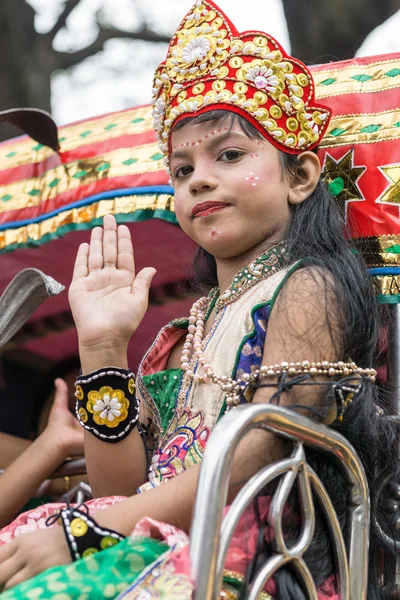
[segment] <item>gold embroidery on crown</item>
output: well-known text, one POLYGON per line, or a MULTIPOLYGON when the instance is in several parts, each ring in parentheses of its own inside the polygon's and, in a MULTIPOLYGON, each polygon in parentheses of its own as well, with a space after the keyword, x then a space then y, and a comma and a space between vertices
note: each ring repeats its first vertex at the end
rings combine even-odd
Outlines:
POLYGON ((287 152, 296 153, 316 146, 323 136, 329 121, 330 112, 327 108, 315 102, 313 80, 311 74, 301 62, 285 54, 283 50, 271 36, 260 32, 245 32, 241 34, 231 30, 228 22, 212 2, 197 0, 193 8, 181 23, 171 41, 166 59, 158 68, 155 75, 153 91, 154 121, 165 163, 168 168, 169 135, 173 124, 178 117, 195 113, 205 108, 222 104, 239 108, 249 114, 267 133, 274 144, 287 152))

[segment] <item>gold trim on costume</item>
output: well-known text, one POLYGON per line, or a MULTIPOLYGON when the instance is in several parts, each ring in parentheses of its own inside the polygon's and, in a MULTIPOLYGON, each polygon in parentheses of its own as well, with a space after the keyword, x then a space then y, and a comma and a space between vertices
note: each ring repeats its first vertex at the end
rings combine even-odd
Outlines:
POLYGON ((174 212, 174 201, 173 196, 167 194, 155 195, 135 195, 99 201, 87 206, 76 208, 61 212, 55 216, 38 223, 34 223, 14 229, 10 229, 0 232, 0 251, 15 244, 25 244, 30 241, 37 242, 41 240, 44 236, 55 235, 60 228, 70 226, 72 230, 76 224, 78 229, 80 224, 88 224, 95 219, 99 219, 108 214, 120 215, 129 214, 142 210, 149 210, 154 211, 158 210, 165 211, 174 212))
POLYGON ((328 130, 320 145, 321 148, 326 148, 365 143, 371 143, 400 138, 400 107, 399 109, 367 114, 338 115, 331 120, 328 130))
POLYGON ((110 179, 121 176, 127 176, 157 172, 163 169, 162 156, 155 143, 135 147, 120 149, 91 158, 84 159, 65 165, 58 166, 37 177, 9 183, 0 187, 0 213, 7 212, 33 206, 37 206, 46 201, 55 198, 63 193, 72 191, 105 179, 110 179))
MULTIPOLYGON (((124 112, 98 117, 82 123, 68 125, 59 129, 61 152, 71 151, 79 147, 97 143, 128 135, 142 134, 153 131, 152 125, 151 106, 145 106, 124 112)), ((30 138, 18 138, 0 146, 0 163, 3 169, 13 168, 22 165, 42 162, 53 154, 52 150, 39 144, 30 138)))
POLYGON ((395 267, 400 266, 400 234, 394 234, 390 235, 386 235, 355 239, 354 243, 357 249, 363 256, 366 263, 369 268, 389 267, 395 267))
POLYGON ((382 296, 396 296, 400 295, 400 275, 388 275, 384 276, 374 276, 373 280, 378 289, 377 288, 377 293, 382 296))
POLYGON ((354 93, 368 93, 379 92, 400 87, 400 71, 398 67, 399 62, 398 58, 389 60, 379 61, 366 65, 351 64, 346 67, 342 67, 338 68, 335 62, 332 66, 328 66, 322 70, 312 70, 314 80, 316 88, 316 98, 320 99, 340 95, 354 93))

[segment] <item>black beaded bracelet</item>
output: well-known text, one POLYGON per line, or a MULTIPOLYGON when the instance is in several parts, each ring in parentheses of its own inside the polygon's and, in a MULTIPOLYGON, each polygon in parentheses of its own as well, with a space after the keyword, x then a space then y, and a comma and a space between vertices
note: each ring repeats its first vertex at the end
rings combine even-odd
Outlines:
POLYGON ((137 424, 139 416, 139 402, 135 395, 135 380, 132 371, 112 367, 96 370, 88 375, 78 377, 75 384, 75 395, 77 399, 76 408, 76 415, 81 425, 102 441, 116 443, 124 439, 137 424))
POLYGON ((73 561, 87 557, 117 544, 124 539, 124 536, 113 530, 100 527, 95 520, 86 513, 79 509, 68 506, 67 508, 61 509, 60 513, 51 516, 46 522, 49 527, 56 519, 61 518, 62 524, 68 547, 73 561))

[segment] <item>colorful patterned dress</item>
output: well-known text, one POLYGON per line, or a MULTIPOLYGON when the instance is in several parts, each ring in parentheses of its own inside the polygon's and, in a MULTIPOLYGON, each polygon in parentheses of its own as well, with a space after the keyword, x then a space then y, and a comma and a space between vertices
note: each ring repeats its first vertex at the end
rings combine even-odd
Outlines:
MULTIPOLYGON (((52 598, 56 600, 113 598, 145 600, 156 598, 188 600, 193 596, 193 583, 190 576, 189 541, 185 533, 166 524, 144 519, 139 522, 130 536, 115 546, 64 567, 54 567, 26 582, 2 594, 4 600, 27 598, 42 600, 52 598)), ((211 431, 226 409, 224 394, 217 385, 194 382, 177 369, 166 369, 169 354, 178 341, 187 334, 188 319, 179 319, 163 328, 141 363, 137 377, 137 393, 145 410, 146 417, 150 416, 156 443, 149 470, 149 480, 138 492, 143 493, 201 462, 204 449, 211 431)), ((277 246, 266 254, 259 257, 235 276, 231 287, 221 298, 214 323, 205 340, 205 356, 217 374, 235 378, 258 368, 261 364, 269 315, 278 292, 287 277, 298 265, 289 268, 285 261, 285 247, 277 246)), ((239 524, 231 545, 226 564, 223 598, 237 598, 246 567, 256 550, 257 527, 254 515, 247 513, 239 524)), ((35 510, 33 519, 31 513, 25 513, 0 533, 0 543, 8 541, 23 526, 25 531, 44 526, 45 516, 56 511, 54 506, 35 510)), ((339 600, 332 577, 320 590, 319 599, 339 600)), ((91 514, 114 500, 100 499, 89 502, 91 514)), ((273 597, 275 590, 274 582, 270 581, 265 590, 264 599, 273 597)), ((208 315, 216 306, 216 294, 211 294, 208 315)), ((189 366, 196 372, 201 368, 194 357, 189 366)))

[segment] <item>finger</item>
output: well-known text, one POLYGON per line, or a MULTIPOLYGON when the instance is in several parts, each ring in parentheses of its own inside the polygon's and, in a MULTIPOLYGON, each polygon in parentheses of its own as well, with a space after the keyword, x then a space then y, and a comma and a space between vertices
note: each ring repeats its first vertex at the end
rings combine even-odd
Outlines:
POLYGON ((17 572, 12 578, 8 580, 4 588, 4 590, 10 589, 11 588, 33 577, 36 573, 31 572, 28 568, 23 568, 17 572))
POLYGON ((92 230, 89 251, 88 260, 88 264, 89 272, 95 271, 101 269, 103 266, 103 229, 100 227, 96 227, 92 230))
POLYGON ((104 266, 116 267, 117 263, 118 248, 117 231, 117 226, 115 218, 113 215, 106 215, 103 220, 104 233, 103 236, 103 246, 104 266))
MULTIPOLYGON (((11 557, 16 551, 17 545, 16 547, 16 543, 14 540, 5 544, 0 547, 0 573, 3 563, 11 557)), ((0 577, 0 583, 3 583, 1 579, 0 577)))
POLYGON ((152 268, 145 268, 139 272, 134 281, 132 287, 132 293, 137 295, 147 302, 148 302, 148 297, 149 291, 151 284, 153 278, 156 273, 156 269, 152 268))
POLYGON ((79 247, 74 266, 72 281, 88 276, 88 267, 89 243, 82 243, 79 247))
POLYGON ((23 568, 23 564, 16 556, 12 556, 5 561, 0 565, 0 588, 5 587, 10 580, 23 568))
POLYGON ((135 270, 134 253, 131 238, 131 234, 129 228, 124 225, 119 226, 117 231, 118 239, 118 259, 117 265, 118 269, 128 270, 135 278, 135 270))
POLYGON ((55 389, 56 393, 55 394, 53 403, 53 407, 59 407, 68 408, 68 387, 66 382, 62 378, 57 378, 54 383, 55 383, 55 389))

